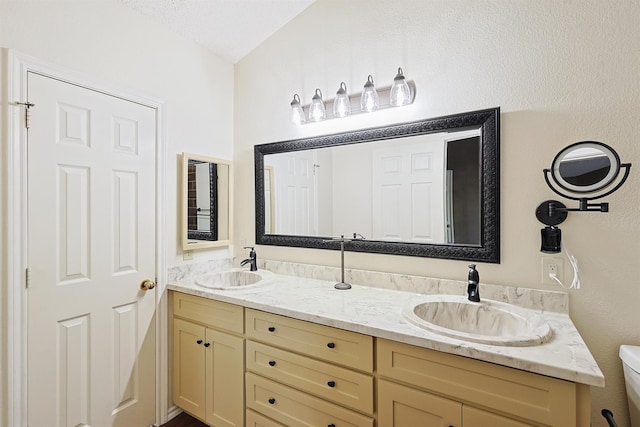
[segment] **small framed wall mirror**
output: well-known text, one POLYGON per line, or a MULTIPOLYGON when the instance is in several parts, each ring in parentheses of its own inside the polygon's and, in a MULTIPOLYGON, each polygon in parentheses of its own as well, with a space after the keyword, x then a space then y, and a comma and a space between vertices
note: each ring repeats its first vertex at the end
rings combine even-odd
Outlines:
POLYGON ((232 219, 232 165, 230 161, 189 153, 182 153, 182 195, 181 199, 182 215, 181 233, 182 237, 182 249, 187 250, 207 248, 229 245, 231 241, 232 219))

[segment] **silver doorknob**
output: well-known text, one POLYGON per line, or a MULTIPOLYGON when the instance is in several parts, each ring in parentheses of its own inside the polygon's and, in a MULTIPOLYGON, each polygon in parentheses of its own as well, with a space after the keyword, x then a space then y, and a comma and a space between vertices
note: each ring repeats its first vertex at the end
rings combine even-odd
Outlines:
POLYGON ((144 279, 146 280, 143 280, 140 286, 140 289, 144 291, 150 290, 155 288, 155 283, 152 281, 148 279, 144 279))

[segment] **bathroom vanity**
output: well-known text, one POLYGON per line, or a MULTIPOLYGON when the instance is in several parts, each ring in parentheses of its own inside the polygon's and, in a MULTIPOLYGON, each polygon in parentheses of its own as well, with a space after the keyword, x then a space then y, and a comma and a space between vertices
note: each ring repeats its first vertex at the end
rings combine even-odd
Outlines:
POLYGON ((207 289, 188 279, 170 286, 173 311, 173 400, 176 405, 213 426, 345 426, 414 427, 418 425, 438 425, 459 427, 588 426, 590 421, 589 386, 603 386, 603 376, 566 313, 535 311, 545 317, 553 331, 553 337, 542 345, 514 347, 465 342, 424 330, 403 320, 401 309, 422 295, 414 293, 360 286, 347 291, 334 290, 332 282, 277 275, 274 280, 262 286, 230 290, 207 289))

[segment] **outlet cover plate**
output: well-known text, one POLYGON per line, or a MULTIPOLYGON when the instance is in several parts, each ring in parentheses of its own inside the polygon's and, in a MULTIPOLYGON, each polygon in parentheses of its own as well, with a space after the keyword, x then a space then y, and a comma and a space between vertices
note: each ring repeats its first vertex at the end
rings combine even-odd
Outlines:
POLYGON ((560 285, 557 281, 549 277, 549 272, 555 269, 556 271, 556 277, 564 284, 564 270, 563 265, 564 259, 561 257, 548 257, 542 257, 541 274, 542 283, 549 285, 560 285))

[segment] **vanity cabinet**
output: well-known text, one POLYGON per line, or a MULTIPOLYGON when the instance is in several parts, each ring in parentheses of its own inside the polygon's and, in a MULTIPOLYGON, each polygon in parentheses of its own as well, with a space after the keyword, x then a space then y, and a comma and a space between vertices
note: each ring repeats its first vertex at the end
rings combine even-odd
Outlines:
POLYGON ((374 378, 373 373, 373 337, 259 311, 247 309, 245 313, 247 343, 246 348, 246 407, 286 426, 326 426, 373 427, 374 378))
POLYGON ((547 426, 576 426, 588 425, 590 416, 588 387, 574 383, 472 359, 386 340, 377 339, 377 371, 379 375, 378 410, 379 425, 387 427, 406 427, 420 425, 479 427, 493 426, 506 427, 547 426), (434 420, 431 424, 422 420, 434 420))
POLYGON ((173 400, 176 405, 193 415, 216 427, 242 427, 244 423, 244 393, 243 386, 244 364, 244 338, 240 335, 243 331, 243 307, 178 293, 173 293, 173 400))
POLYGON ((585 426, 590 425, 589 386, 455 355, 436 351, 195 296, 173 292, 173 399, 175 404, 214 427, 289 427, 414 427, 418 426, 469 427, 552 427, 585 426))

